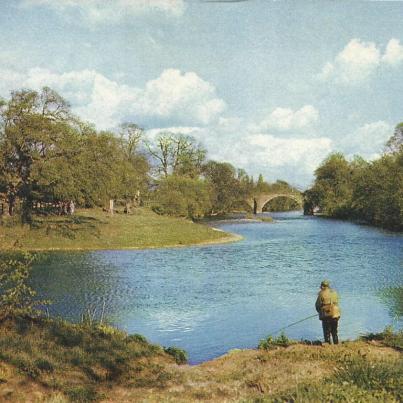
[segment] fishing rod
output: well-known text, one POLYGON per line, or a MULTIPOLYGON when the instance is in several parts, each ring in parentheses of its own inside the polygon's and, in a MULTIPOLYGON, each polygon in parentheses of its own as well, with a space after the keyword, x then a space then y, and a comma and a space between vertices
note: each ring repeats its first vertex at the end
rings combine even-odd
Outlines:
POLYGON ((314 314, 300 320, 292 323, 286 326, 279 329, 272 333, 273 336, 281 331, 286 329, 290 327, 305 321, 307 320, 318 316, 318 314, 314 314))

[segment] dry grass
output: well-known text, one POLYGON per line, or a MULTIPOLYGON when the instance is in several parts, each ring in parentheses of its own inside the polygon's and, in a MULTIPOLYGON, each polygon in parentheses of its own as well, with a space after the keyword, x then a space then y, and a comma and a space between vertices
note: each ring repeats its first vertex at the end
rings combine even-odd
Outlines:
POLYGON ((338 346, 310 346, 299 344, 270 351, 253 350, 235 351, 217 359, 197 366, 185 366, 177 369, 182 375, 180 384, 172 383, 162 390, 132 390, 125 388, 120 388, 113 390, 107 401, 131 402, 135 401, 158 402, 187 402, 200 401, 223 402, 245 402, 276 401, 276 396, 280 396, 277 401, 281 401, 282 394, 293 393, 304 385, 315 385, 322 380, 331 376, 340 365, 347 360, 363 357, 371 362, 382 361, 395 363, 401 355, 396 351, 382 345, 359 341, 346 343, 338 346))
POLYGON ((93 325, 74 325, 60 321, 43 319, 34 321, 4 321, 0 327, 0 401, 27 402, 49 402, 58 403, 70 401, 139 402, 276 402, 291 401, 295 402, 350 401, 364 402, 381 401, 394 402, 402 398, 403 373, 401 352, 398 347, 392 348, 384 345, 402 338, 402 333, 393 336, 389 333, 387 339, 363 340, 343 343, 337 346, 320 346, 297 343, 286 347, 275 347, 269 350, 234 350, 219 358, 196 366, 180 365, 160 347, 151 345, 139 336, 131 336, 107 326, 93 325))

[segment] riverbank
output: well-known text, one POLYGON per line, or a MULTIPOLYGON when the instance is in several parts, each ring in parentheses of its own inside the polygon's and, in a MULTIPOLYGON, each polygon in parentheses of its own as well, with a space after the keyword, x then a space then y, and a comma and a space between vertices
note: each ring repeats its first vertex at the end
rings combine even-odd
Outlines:
POLYGON ((274 342, 267 350, 234 350, 223 356, 196 366, 180 365, 185 357, 181 350, 167 349, 148 343, 142 336, 126 334, 107 325, 86 323, 76 325, 52 319, 10 319, 2 322, 0 328, 0 401, 40 401, 59 403, 71 401, 138 402, 182 402, 205 401, 217 402, 262 401, 266 402, 349 401, 366 402, 385 401, 392 402, 401 400, 403 372, 401 356, 403 333, 394 334, 389 331, 360 340, 345 342, 337 346, 310 345, 292 342, 283 337, 274 342))
POLYGON ((0 226, 0 250, 5 250, 10 248, 37 251, 74 251, 84 250, 139 249, 188 246, 193 245, 207 245, 239 241, 242 237, 184 219, 157 215, 147 208, 139 208, 129 215, 115 213, 113 216, 99 209, 80 210, 73 216, 58 216, 36 217, 32 226, 10 225, 6 222, 0 226))

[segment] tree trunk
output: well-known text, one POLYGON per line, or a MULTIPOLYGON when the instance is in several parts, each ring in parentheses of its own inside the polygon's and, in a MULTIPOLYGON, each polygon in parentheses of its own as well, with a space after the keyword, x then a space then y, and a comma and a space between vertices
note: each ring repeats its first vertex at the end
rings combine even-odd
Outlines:
POLYGON ((9 195, 7 199, 8 203, 8 212, 9 216, 13 216, 14 215, 15 205, 15 196, 13 195, 9 195))
POLYGON ((22 223, 27 224, 31 224, 32 222, 32 200, 29 198, 28 198, 23 201, 22 210, 22 223))

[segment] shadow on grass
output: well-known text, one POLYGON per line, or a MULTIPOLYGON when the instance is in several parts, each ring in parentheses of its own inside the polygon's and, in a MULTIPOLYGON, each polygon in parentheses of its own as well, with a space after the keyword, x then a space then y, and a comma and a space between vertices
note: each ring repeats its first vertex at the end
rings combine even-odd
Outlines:
POLYGON ((76 239, 79 234, 86 233, 97 238, 100 238, 100 230, 99 225, 105 224, 105 222, 95 217, 79 216, 68 216, 60 217, 57 216, 53 217, 49 217, 45 219, 37 218, 32 222, 31 228, 37 230, 44 230, 47 236, 54 236, 72 239, 76 239))

